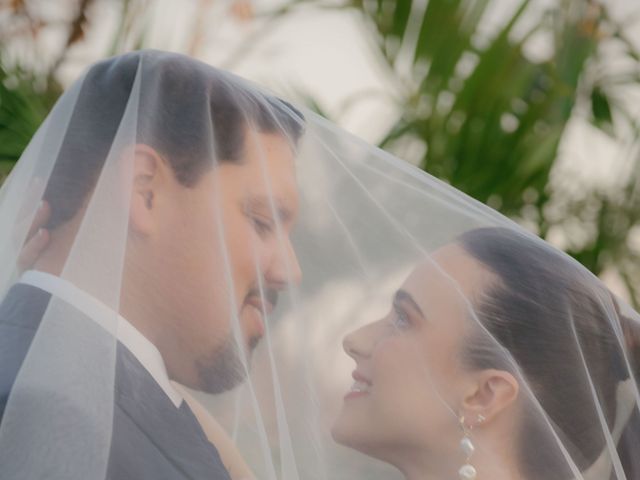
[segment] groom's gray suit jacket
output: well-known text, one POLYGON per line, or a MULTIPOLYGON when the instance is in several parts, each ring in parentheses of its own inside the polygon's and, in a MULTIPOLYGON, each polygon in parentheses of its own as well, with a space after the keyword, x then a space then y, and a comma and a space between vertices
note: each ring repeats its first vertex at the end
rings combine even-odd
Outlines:
MULTIPOLYGON (((143 366, 122 344, 118 343, 116 366, 112 439, 106 476, 110 480, 201 480, 226 480, 230 478, 215 447, 209 441, 185 401, 178 409, 171 401, 143 366)), ((29 285, 17 284, 11 288, 0 306, 0 420, 3 415, 14 382, 51 297, 49 293, 29 285)), ((8 480, 20 480, 16 473, 8 473, 0 464, 0 478, 8 480)))

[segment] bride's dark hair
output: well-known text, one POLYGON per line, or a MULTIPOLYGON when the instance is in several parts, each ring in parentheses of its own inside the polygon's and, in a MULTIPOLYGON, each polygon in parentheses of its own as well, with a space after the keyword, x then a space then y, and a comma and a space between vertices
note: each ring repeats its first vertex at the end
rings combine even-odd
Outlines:
MULTIPOLYGON (((522 375, 578 468, 583 471, 596 461, 606 446, 606 439, 596 410, 599 403, 611 431, 616 417, 618 384, 630 376, 629 366, 637 379, 640 365, 640 344, 637 324, 622 315, 615 299, 593 276, 572 259, 537 240, 509 229, 488 227, 469 231, 459 237, 459 243, 469 254, 495 274, 498 280, 477 299, 476 315, 483 328, 476 328, 464 352, 466 362, 473 368, 500 368, 522 375), (496 341, 511 355, 496 354, 496 341), (514 372, 513 363, 517 364, 520 372, 514 372), (590 380, 598 397, 592 393, 590 380)), ((546 449, 541 447, 555 441, 550 430, 537 409, 530 404, 520 430, 519 440, 520 464, 526 474, 533 478, 557 479, 573 477, 566 461, 556 448, 546 449)), ((640 417, 636 407, 618 444, 618 453, 627 478, 640 478, 637 461, 633 452, 640 443, 640 417)))

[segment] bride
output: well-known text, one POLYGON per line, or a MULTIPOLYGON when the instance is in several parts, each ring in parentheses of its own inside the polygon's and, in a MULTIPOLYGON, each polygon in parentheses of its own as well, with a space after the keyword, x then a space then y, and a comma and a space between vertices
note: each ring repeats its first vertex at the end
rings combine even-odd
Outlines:
POLYGON ((332 430, 336 441, 398 467, 408 480, 431 478, 459 478, 532 479, 609 478, 611 464, 617 473, 623 470, 627 478, 639 478, 636 461, 640 435, 640 419, 633 394, 617 395, 622 386, 629 388, 631 365, 636 379, 640 362, 640 326, 622 315, 614 298, 577 263, 542 243, 505 228, 484 228, 468 231, 415 268, 395 294, 391 311, 384 317, 346 336, 343 350, 355 360, 354 385, 345 398, 342 410, 332 430), (612 445, 619 441, 617 452, 612 445))

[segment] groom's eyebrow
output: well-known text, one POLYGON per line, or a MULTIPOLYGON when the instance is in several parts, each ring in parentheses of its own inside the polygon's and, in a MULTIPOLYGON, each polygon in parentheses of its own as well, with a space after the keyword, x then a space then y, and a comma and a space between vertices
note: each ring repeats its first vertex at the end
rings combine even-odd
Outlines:
POLYGON ((394 303, 405 302, 409 304, 412 308, 424 318, 426 318, 423 312, 409 292, 401 289, 396 292, 394 298, 394 303))
POLYGON ((277 219, 279 222, 286 223, 294 216, 290 209, 286 207, 280 199, 275 196, 271 197, 264 195, 259 195, 248 198, 247 205, 250 208, 262 210, 271 214, 274 210, 277 215, 277 219))

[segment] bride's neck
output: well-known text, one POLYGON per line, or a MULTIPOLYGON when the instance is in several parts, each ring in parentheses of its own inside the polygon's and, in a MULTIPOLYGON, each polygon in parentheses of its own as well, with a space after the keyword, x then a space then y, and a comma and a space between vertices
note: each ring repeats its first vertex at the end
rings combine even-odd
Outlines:
MULTIPOLYGON (((465 462, 461 461, 458 467, 449 464, 445 465, 441 464, 433 465, 438 460, 434 460, 425 455, 421 455, 412 460, 408 459, 401 464, 395 466, 400 469, 406 480, 442 480, 454 478, 458 478, 458 470, 465 462)), ((477 471, 476 480, 526 480, 519 470, 515 462, 511 462, 499 453, 495 455, 483 456, 476 454, 469 462, 477 471)))

